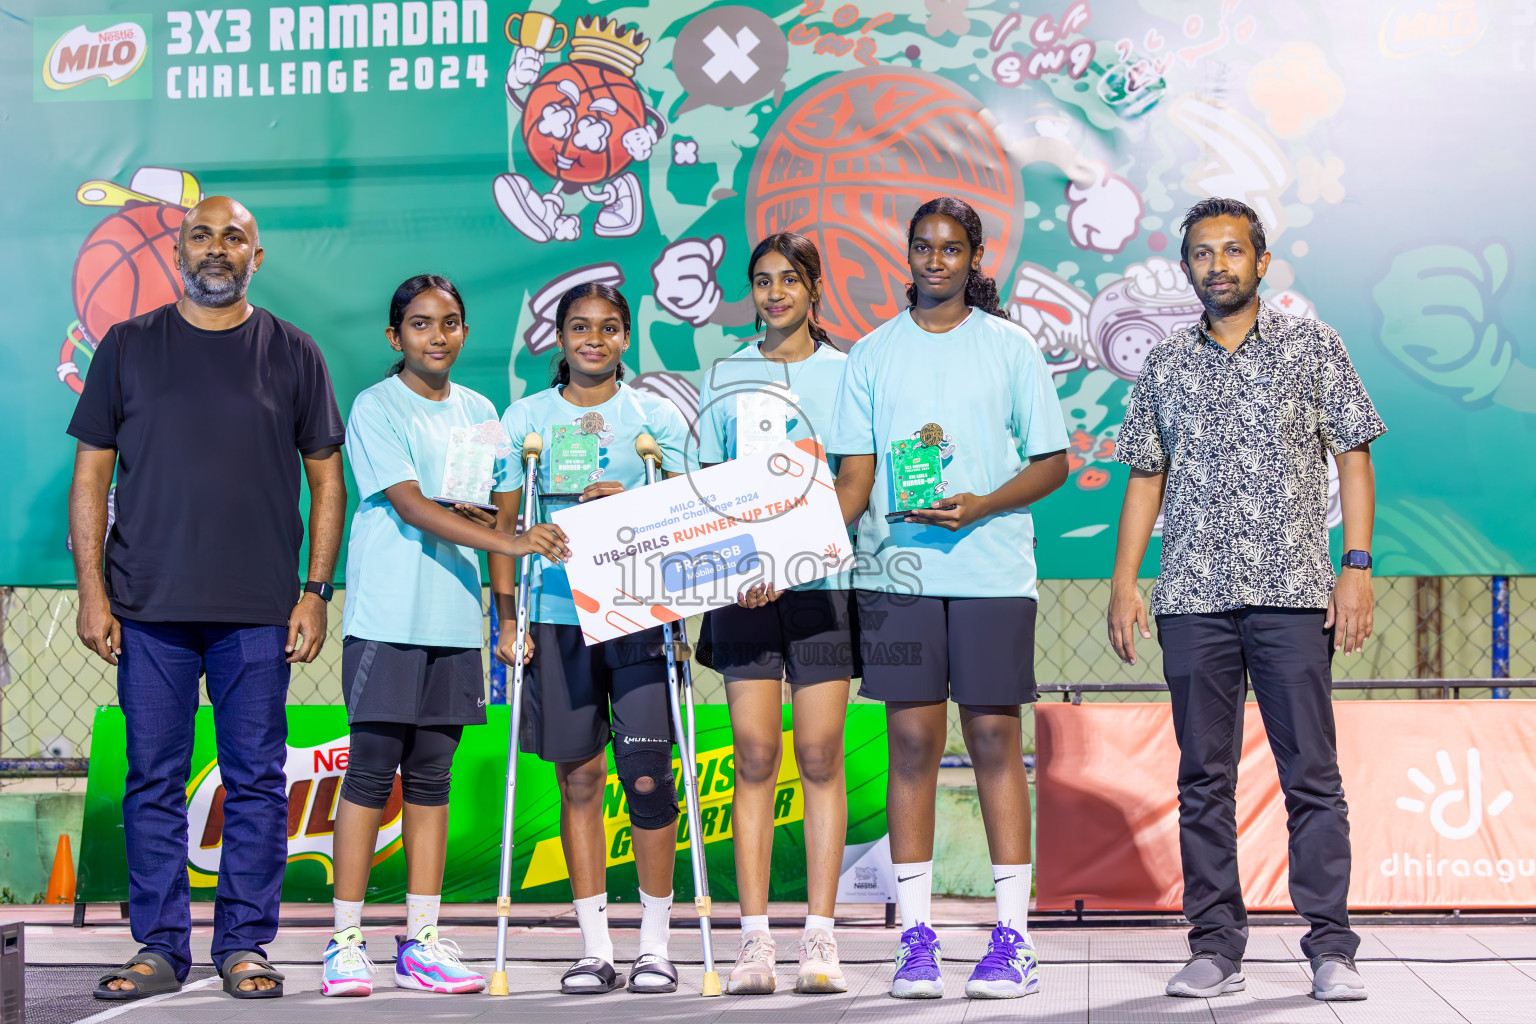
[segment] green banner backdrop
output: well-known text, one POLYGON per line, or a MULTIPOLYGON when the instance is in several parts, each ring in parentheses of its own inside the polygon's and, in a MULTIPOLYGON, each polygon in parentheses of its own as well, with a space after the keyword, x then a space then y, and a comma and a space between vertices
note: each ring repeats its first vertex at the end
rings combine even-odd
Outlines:
MULTIPOLYGON (((344 707, 291 705, 288 709, 288 862, 282 897, 284 901, 331 901, 331 841, 339 789, 350 744, 344 707)), ((509 715, 506 706, 491 706, 486 726, 467 728, 454 761, 444 899, 451 902, 495 901, 499 867, 509 715)), ((126 773, 124 717, 118 707, 100 707, 95 718, 77 882, 78 902, 114 902, 128 899, 122 808, 126 773)), ((512 899, 525 902, 566 901, 571 894, 559 838, 559 799, 552 765, 526 753, 519 755, 512 899)), ((713 897, 736 900, 731 820, 734 792, 734 756, 727 708, 710 704, 698 708, 697 749, 701 815, 713 897)), ((885 834, 886 743, 883 708, 875 705, 849 706, 845 740, 850 848, 879 841, 885 834)), ((214 898, 222 839, 224 789, 219 782, 211 708, 198 709, 188 800, 188 868, 194 899, 214 898)), ((772 900, 805 900, 804 799, 793 751, 789 707, 783 711, 784 754, 775 797, 775 837, 770 886, 772 900)), ((628 901, 637 887, 625 800, 612 766, 612 751, 603 818, 608 842, 608 892, 628 901)), ((367 899, 382 902, 403 902, 406 877, 402 843, 398 777, 376 848, 367 899)), ((674 883, 680 899, 693 896, 686 817, 681 827, 674 883)))
POLYGON ((183 210, 201 194, 232 193, 258 214, 267 255, 251 297, 315 335, 327 356, 343 409, 392 362, 382 333, 387 301, 397 282, 420 271, 446 273, 462 287, 474 332, 454 375, 502 406, 549 382, 554 299, 576 280, 619 282, 637 312, 630 378, 694 414, 702 371, 754 334, 743 259, 762 233, 795 228, 816 238, 827 258, 826 325, 843 348, 904 306, 903 226, 918 201, 956 192, 980 208, 988 231, 986 267, 1053 363, 1072 438, 1070 483, 1036 510, 1043 577, 1108 574, 1124 472, 1111 458, 1127 391, 1149 345, 1199 312, 1177 269, 1180 215, 1203 194, 1237 195, 1262 213, 1274 254, 1264 298, 1337 326, 1392 431, 1378 446, 1378 568, 1387 574, 1536 573, 1536 536, 1509 512, 1511 495, 1536 493, 1536 462, 1523 455, 1536 432, 1536 354, 1532 348, 1536 205, 1518 198, 1533 149, 1527 91, 1536 63, 1536 6, 1487 0, 1195 0, 776 0, 751 6, 540 0, 544 12, 502 0, 447 0, 197 9, 136 0, 16 0, 0 21, 4 269, 13 311, 3 336, 0 583, 68 583, 65 498, 73 446, 63 432, 97 341, 112 323, 178 296, 169 254, 183 210))

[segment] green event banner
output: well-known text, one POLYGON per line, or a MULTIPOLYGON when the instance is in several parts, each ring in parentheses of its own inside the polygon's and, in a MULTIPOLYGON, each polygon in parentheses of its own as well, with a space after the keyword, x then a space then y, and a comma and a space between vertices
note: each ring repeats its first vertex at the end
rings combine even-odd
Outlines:
MULTIPOLYGON (((283 900, 327 902, 332 898, 332 831, 350 741, 344 706, 288 706, 288 860, 283 887, 283 900)), ((487 725, 466 728, 454 761, 443 898, 451 902, 489 902, 497 897, 509 727, 508 707, 489 706, 487 725)), ((77 882, 78 902, 127 901, 128 881, 123 826, 123 804, 126 769, 125 720, 119 707, 99 707, 95 718, 77 882)), ((559 833, 559 797, 552 765, 523 752, 519 755, 512 898, 524 902, 561 902, 571 897, 559 833)), ((734 901, 737 892, 731 839, 735 768, 727 707, 706 704, 697 708, 697 757, 703 837, 713 897, 734 901)), ((877 845, 886 834, 885 798, 887 765, 884 708, 873 704, 849 706, 845 739, 850 851, 877 845)), ((222 842, 224 788, 219 779, 211 708, 199 708, 188 788, 188 873, 194 899, 214 899, 222 842)), ((774 798, 775 838, 770 883, 772 900, 805 900, 804 797, 794 755, 789 707, 783 708, 784 756, 774 798)), ((624 795, 612 767, 612 751, 603 812, 608 851, 608 890, 615 899, 630 900, 638 885, 624 795)), ((367 900, 402 903, 406 880, 398 776, 377 841, 367 900)), ((693 896, 686 816, 682 819, 674 881, 680 899, 693 896)), ((850 893, 865 888, 885 892, 877 871, 870 886, 860 886, 850 875, 850 893)))
MULTIPOLYGON (((1536 148, 1527 99, 1536 64, 1536 11, 1530 3, 1426 0, 769 0, 754 4, 596 0, 424 0, 202 8, 159 0, 13 0, 0 21, 0 100, 7 135, 0 157, 0 271, 16 299, 0 343, 0 477, 0 585, 70 584, 66 499, 74 446, 64 432, 101 337, 113 324, 179 297, 173 244, 185 210, 203 194, 233 194, 256 214, 266 255, 250 297, 313 335, 326 356, 342 411, 395 360, 383 334, 389 298, 399 281, 423 271, 449 275, 464 294, 471 337, 453 376, 502 407, 550 383, 557 297, 578 281, 618 284, 634 310, 627 380, 673 401, 694 422, 704 373, 756 335, 745 259, 765 233, 794 229, 823 251, 822 322, 843 350, 905 307, 907 218, 922 200, 949 192, 976 206, 987 233, 982 269, 997 278, 1003 304, 1045 351, 1068 424, 1071 474, 1063 489, 1033 507, 1042 577, 1101 577, 1110 573, 1126 469, 1113 458, 1128 391, 1152 344, 1196 319, 1201 309, 1179 267, 1182 215, 1212 193, 1246 200, 1263 218, 1272 259, 1260 296, 1279 309, 1324 320, 1339 330, 1390 431, 1374 448, 1379 496, 1374 551, 1381 574, 1536 573, 1536 532, 1510 511, 1510 496, 1536 493, 1536 461, 1524 456, 1536 431, 1536 205, 1521 197, 1536 148)), ((1337 487, 1328 514, 1339 541, 1337 487)))

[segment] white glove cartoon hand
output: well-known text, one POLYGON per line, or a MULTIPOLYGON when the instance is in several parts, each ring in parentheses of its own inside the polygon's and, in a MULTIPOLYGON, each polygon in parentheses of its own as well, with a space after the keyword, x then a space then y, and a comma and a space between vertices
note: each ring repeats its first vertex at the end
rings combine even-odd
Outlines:
POLYGON ((622 135, 621 142, 625 149, 636 162, 645 161, 649 157, 658 138, 656 130, 652 125, 648 124, 642 127, 629 130, 622 135))
POLYGON ((698 238, 684 238, 668 246, 652 267, 655 299, 663 309, 696 327, 705 325, 718 306, 722 293, 716 282, 716 271, 724 256, 725 240, 717 234, 706 241, 698 238))
POLYGON ((538 77, 544 65, 545 59, 544 54, 538 49, 520 46, 515 49, 506 78, 506 86, 509 91, 516 91, 531 85, 538 77))

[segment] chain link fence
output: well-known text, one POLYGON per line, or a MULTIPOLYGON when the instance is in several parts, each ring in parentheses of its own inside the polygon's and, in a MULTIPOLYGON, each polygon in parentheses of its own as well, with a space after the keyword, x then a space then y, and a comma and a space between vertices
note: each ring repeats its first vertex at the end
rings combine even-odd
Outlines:
MULTIPOLYGON (((1428 680, 1490 677, 1501 652, 1501 676, 1536 677, 1536 576, 1507 579, 1507 645, 1495 642, 1495 580, 1487 577, 1377 577, 1374 635, 1361 655, 1334 658, 1334 673, 1339 699, 1399 699, 1442 696, 1442 689, 1428 680), (1350 680, 1403 680, 1401 687, 1348 691, 1350 680)), ((97 705, 116 703, 115 670, 88 652, 75 636, 76 596, 74 589, 0 588, 0 760, 89 757, 92 719, 97 705)), ((1140 641, 1138 664, 1127 667, 1116 658, 1105 640, 1104 612, 1110 588, 1105 580, 1041 580, 1036 656, 1037 680, 1044 686, 1079 684, 1162 684, 1161 655, 1156 641, 1140 641)), ((292 704, 324 704, 339 701, 343 589, 330 607, 329 638, 316 663, 294 667, 289 697, 292 704)), ((724 703, 724 687, 718 674, 697 664, 694 679, 699 701, 724 703)), ((1081 694, 1082 700, 1166 700, 1158 692, 1094 692, 1081 694)), ((953 708, 948 746, 953 753, 964 749, 953 708)), ((1462 697, 1491 697, 1490 687, 1460 687, 1462 697)), ((690 620, 690 637, 698 636, 698 618, 690 620)), ((1150 580, 1143 580, 1143 597, 1150 600, 1150 580)), ((1063 699, 1066 695, 1046 694, 1041 699, 1063 699)), ((1033 749, 1032 735, 1026 734, 1026 748, 1033 749)))

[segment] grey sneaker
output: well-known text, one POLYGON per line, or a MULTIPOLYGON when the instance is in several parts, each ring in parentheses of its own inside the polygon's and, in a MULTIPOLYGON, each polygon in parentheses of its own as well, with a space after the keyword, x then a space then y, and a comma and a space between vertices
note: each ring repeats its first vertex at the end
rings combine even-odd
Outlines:
POLYGON ((1341 953, 1325 953, 1312 959, 1311 964, 1313 971, 1312 994, 1315 999, 1327 1001, 1346 1001, 1365 1000, 1368 996, 1364 982, 1357 970, 1352 957, 1341 953))
POLYGON ((1209 998, 1228 992, 1240 991, 1246 988, 1246 981, 1241 972, 1241 964, 1215 953, 1202 952, 1194 954, 1186 964, 1169 982, 1165 990, 1167 995, 1180 997, 1209 998))

